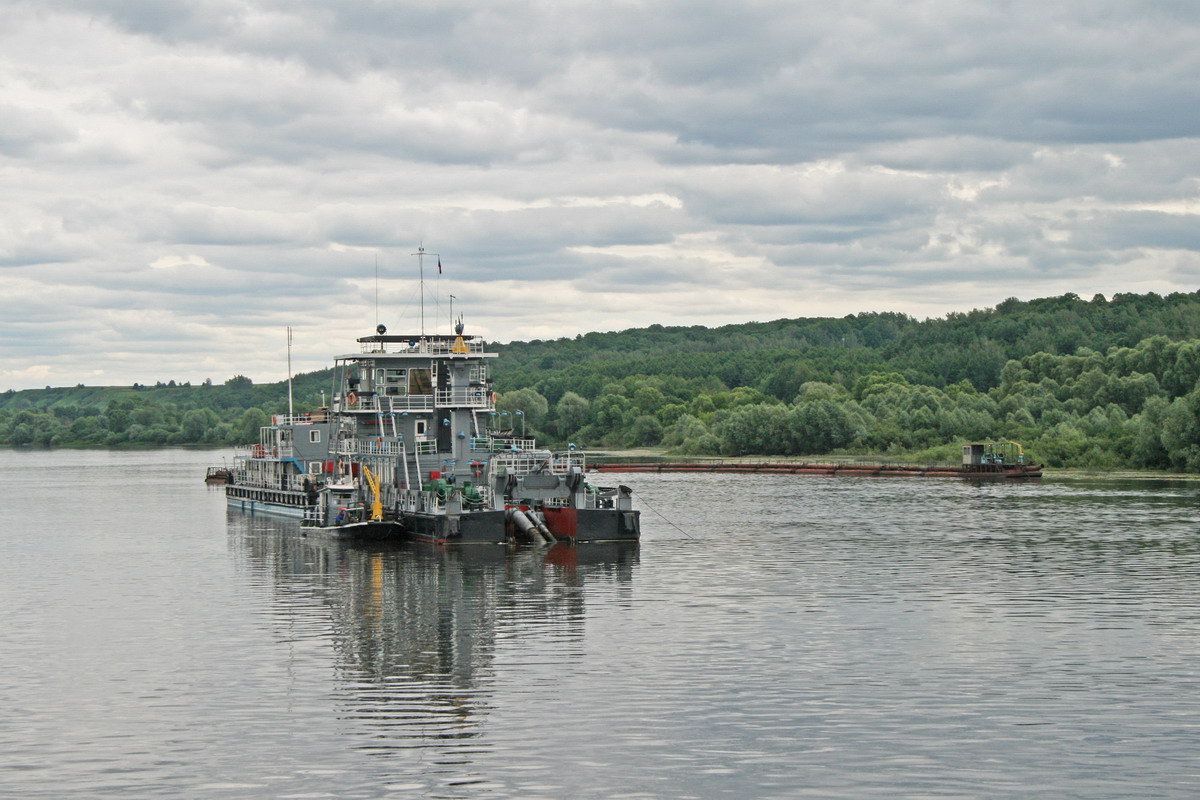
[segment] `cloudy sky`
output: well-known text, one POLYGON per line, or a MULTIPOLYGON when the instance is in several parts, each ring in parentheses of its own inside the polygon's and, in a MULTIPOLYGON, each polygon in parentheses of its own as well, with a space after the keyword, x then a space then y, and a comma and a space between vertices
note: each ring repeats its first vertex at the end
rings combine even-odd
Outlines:
POLYGON ((293 326, 296 371, 322 368, 380 321, 403 333, 420 326, 417 247, 441 254, 425 261, 427 329, 448 328, 450 294, 472 332, 500 342, 660 324, 716 324, 898 310, 921 318, 1061 293, 1196 291, 1200 282, 1200 5, 1190 0, 860 0, 856 2, 422 2, 418 0, 0 0, 0 388, 225 379, 240 372, 262 382, 286 376, 286 326, 293 326))

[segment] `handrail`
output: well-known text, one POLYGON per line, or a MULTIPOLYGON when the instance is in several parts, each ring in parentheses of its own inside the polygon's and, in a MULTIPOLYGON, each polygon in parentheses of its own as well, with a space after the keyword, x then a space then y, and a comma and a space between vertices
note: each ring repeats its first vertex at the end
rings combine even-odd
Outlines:
POLYGON ((335 409, 341 413, 363 412, 370 413, 393 413, 409 411, 431 411, 435 408, 434 395, 428 394, 402 395, 398 396, 360 395, 355 394, 353 405, 347 401, 349 393, 345 396, 339 394, 335 399, 335 409))
POLYGON ((436 394, 437 405, 441 407, 451 407, 455 406, 488 409, 492 408, 492 396, 490 392, 479 390, 457 389, 453 390, 438 390, 436 394))
MULTIPOLYGON (((494 406, 491 393, 483 390, 455 389, 451 390, 437 390, 436 394, 386 395, 355 394, 353 404, 348 402, 349 393, 344 397, 339 394, 335 401, 335 409, 342 413, 393 413, 409 411, 430 411, 437 407, 461 407, 492 410, 494 406)), ((301 423, 312 422, 318 420, 297 420, 301 423)), ((279 417, 280 423, 286 421, 287 417, 279 417)))
POLYGON ((577 450, 564 453, 549 453, 545 451, 522 451, 524 452, 498 454, 491 462, 493 474, 498 475, 509 473, 521 475, 529 474, 535 471, 557 475, 566 475, 575 470, 582 472, 586 471, 586 464, 583 454, 577 450))
MULTIPOLYGON (((396 497, 396 507, 403 512, 432 512, 445 510, 445 502, 436 491, 416 489, 400 489, 396 497)), ((473 484, 473 488, 478 491, 480 498, 479 503, 486 507, 492 505, 493 495, 491 488, 484 484, 473 484)), ((452 492, 460 494, 462 490, 456 486, 452 492)))
POLYGON ((406 342, 392 343, 386 343, 371 341, 360 343, 360 353, 367 354, 389 353, 396 354, 433 355, 473 355, 486 353, 486 344, 481 340, 463 340, 461 347, 455 342, 443 340, 433 340, 417 338, 412 345, 406 342))
POLYGON ((265 476, 254 474, 244 469, 235 469, 235 475, 234 486, 258 489, 265 489, 275 491, 304 492, 308 487, 304 486, 304 481, 307 476, 300 474, 281 476, 275 475, 265 476))
POLYGON ((274 445, 252 444, 254 445, 235 445, 234 450, 234 459, 284 459, 294 457, 294 448, 290 445, 284 445, 280 446, 274 445))
POLYGON ((303 413, 291 415, 283 414, 272 416, 271 426, 286 425, 299 425, 324 423, 332 421, 328 412, 320 412, 303 413))
POLYGON ((353 438, 340 440, 336 451, 341 455, 380 455, 393 456, 402 455, 405 451, 402 437, 398 439, 390 438, 371 437, 361 439, 353 438))
POLYGON ((522 452, 536 450, 536 440, 532 438, 500 438, 488 436, 486 437, 473 437, 470 441, 471 452, 500 453, 518 451, 522 452))

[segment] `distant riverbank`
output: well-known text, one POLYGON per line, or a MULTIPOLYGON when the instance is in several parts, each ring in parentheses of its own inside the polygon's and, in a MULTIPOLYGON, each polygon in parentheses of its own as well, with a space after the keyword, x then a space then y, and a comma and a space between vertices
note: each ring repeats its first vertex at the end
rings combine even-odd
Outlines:
MULTIPOLYGON (((787 463, 896 465, 931 464, 953 466, 952 462, 943 460, 933 461, 896 454, 849 454, 787 457, 778 455, 709 456, 680 456, 663 447, 645 447, 641 448, 585 450, 590 461, 665 461, 694 463, 783 462, 787 463)), ((1200 481, 1200 474, 1171 472, 1156 470, 1104 470, 1077 468, 1053 468, 1045 467, 1044 478, 1079 479, 1169 480, 1200 481)), ((136 451, 178 450, 224 452, 231 460, 233 448, 228 445, 130 445, 119 446, 70 446, 0 445, 0 450, 23 451, 42 451, 63 450, 131 452, 136 451)))

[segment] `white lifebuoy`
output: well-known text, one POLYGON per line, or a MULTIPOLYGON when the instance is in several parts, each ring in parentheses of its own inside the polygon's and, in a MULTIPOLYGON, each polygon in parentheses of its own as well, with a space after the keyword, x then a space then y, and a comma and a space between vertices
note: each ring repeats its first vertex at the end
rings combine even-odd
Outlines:
POLYGON ((356 393, 350 392, 347 397, 348 405, 353 406, 357 405, 358 399, 356 393))

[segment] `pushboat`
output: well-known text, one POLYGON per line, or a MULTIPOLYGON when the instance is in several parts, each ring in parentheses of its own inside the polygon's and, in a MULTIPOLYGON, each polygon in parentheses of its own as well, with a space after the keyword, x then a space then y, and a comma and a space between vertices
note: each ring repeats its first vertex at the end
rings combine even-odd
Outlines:
POLYGON ((466 334, 460 315, 451 334, 392 335, 380 324, 373 335, 358 338, 359 352, 335 357, 332 404, 315 412, 276 416, 261 429, 258 443, 237 448, 226 492, 228 506, 244 511, 295 517, 302 531, 344 539, 379 538, 444 544, 571 543, 638 541, 641 523, 628 486, 600 487, 588 483, 585 451, 573 447, 559 452, 537 447, 535 439, 494 425, 499 417, 488 363, 498 356, 481 340, 466 334))

